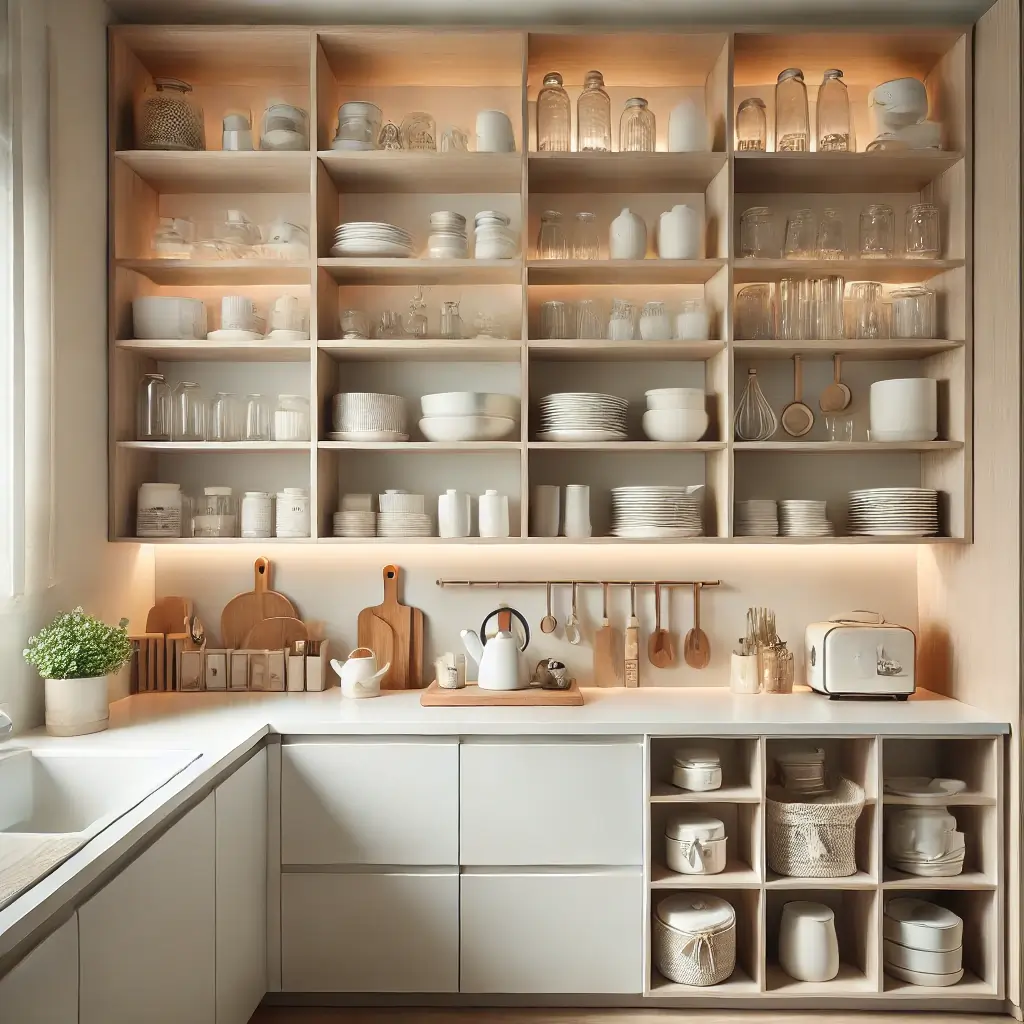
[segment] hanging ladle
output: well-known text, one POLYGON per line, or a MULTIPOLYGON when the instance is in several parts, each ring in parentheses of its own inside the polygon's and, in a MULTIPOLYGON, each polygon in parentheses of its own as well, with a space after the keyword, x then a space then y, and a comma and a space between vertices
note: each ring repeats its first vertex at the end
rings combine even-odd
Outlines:
POLYGON ((794 400, 782 411, 781 420, 783 428, 790 436, 799 437, 808 433, 812 428, 814 421, 813 411, 802 402, 802 363, 800 355, 793 355, 794 369, 794 400))
POLYGON ((540 627, 542 632, 546 634, 553 633, 557 626, 557 621, 552 612, 552 587, 551 583, 546 583, 546 613, 541 622, 540 627))
POLYGON ((819 401, 819 408, 824 413, 835 413, 846 409, 850 404, 852 397, 849 387, 841 381, 841 356, 834 354, 833 359, 834 378, 832 382, 828 384, 821 394, 819 401))

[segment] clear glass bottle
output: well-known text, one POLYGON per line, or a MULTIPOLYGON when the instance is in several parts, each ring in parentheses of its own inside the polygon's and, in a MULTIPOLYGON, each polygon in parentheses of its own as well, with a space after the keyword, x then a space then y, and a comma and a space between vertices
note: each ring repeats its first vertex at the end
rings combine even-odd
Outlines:
POLYGON ((206 403, 202 396, 199 385, 193 382, 181 381, 174 387, 172 394, 171 438, 173 441, 196 442, 206 440, 206 403))
POLYGON ((775 91, 775 152, 805 152, 809 150, 809 121, 807 92, 802 70, 795 68, 787 68, 779 74, 775 91))
POLYGON ((740 102, 736 118, 736 151, 762 152, 766 150, 767 137, 766 110, 764 102, 758 97, 753 97, 740 102))
POLYGON ((744 258, 778 258, 780 253, 775 226, 775 220, 772 211, 766 207, 750 207, 742 213, 740 224, 740 256, 744 258))
POLYGON ((537 249, 539 259, 570 259, 570 249, 567 237, 562 224, 562 214, 557 211, 542 211, 540 228, 538 236, 537 249))
POLYGON ((600 250, 600 239, 596 225, 596 215, 592 212, 578 212, 575 216, 573 234, 573 259, 580 260, 595 260, 599 258, 600 250))
POLYGON ((620 118, 619 133, 619 152, 654 152, 656 137, 655 115, 650 109, 645 98, 635 97, 627 100, 620 118))
POLYGON ((142 441, 169 441, 171 437, 170 429, 171 393, 163 374, 147 373, 141 378, 137 399, 137 420, 136 439, 142 441))
POLYGON ((556 72, 549 72, 543 78, 543 86, 538 95, 537 104, 537 150, 543 152, 569 152, 571 147, 571 101, 563 85, 562 76, 556 72))
POLYGON ((822 83, 818 92, 816 107, 816 146, 818 152, 833 151, 856 151, 847 87, 842 79, 843 72, 838 69, 825 70, 822 83))
POLYGON ((584 80, 584 88, 577 101, 577 152, 611 151, 611 140, 610 98, 604 88, 603 75, 598 71, 588 71, 584 80))

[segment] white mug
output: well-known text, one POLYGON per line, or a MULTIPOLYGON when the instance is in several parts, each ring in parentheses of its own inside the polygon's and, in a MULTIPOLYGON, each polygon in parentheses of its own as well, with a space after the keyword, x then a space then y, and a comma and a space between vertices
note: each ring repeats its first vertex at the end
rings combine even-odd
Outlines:
POLYGON ((531 507, 531 513, 532 524, 531 535, 537 537, 555 537, 559 536, 560 516, 560 487, 552 485, 538 485, 533 488, 531 507))
POLYGON ((476 124, 476 152, 515 152, 515 137, 511 120, 502 110, 484 110, 477 113, 476 124))
POLYGON ((563 531, 565 538, 589 538, 592 534, 592 529, 590 517, 590 490, 588 485, 571 484, 566 486, 565 510, 563 531))
POLYGON ((222 297, 221 316, 221 326, 222 330, 251 331, 255 322, 257 314, 255 303, 246 296, 236 295, 226 295, 222 297))

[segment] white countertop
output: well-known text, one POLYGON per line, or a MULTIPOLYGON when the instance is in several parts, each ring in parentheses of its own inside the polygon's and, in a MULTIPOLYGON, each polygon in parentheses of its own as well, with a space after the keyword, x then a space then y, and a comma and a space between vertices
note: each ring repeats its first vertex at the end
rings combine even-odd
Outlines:
POLYGON ((203 756, 107 828, 44 879, 0 911, 0 976, 12 965, 11 950, 24 949, 70 912, 135 845, 228 772, 271 733, 289 736, 332 735, 543 735, 556 736, 619 735, 720 736, 755 735, 815 737, 854 735, 965 736, 1009 733, 1009 724, 969 706, 921 690, 908 702, 832 701, 805 690, 789 696, 737 696, 722 688, 585 689, 583 707, 481 708, 423 708, 419 691, 389 692, 373 700, 343 700, 337 687, 320 693, 240 693, 146 694, 112 704, 110 728, 103 733, 68 739, 49 737, 41 730, 14 738, 4 746, 101 751, 105 749, 192 750, 203 756))

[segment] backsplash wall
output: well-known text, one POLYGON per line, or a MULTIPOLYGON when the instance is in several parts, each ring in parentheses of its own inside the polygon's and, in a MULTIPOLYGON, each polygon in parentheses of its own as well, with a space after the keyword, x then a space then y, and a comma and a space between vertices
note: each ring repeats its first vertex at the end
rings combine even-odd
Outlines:
MULTIPOLYGON (((218 635, 221 609, 235 594, 252 589, 254 559, 264 553, 273 559, 273 587, 293 600, 302 619, 322 621, 335 655, 343 656, 356 646, 356 620, 360 609, 382 603, 382 567, 392 560, 402 571, 401 601, 422 609, 426 617, 425 673, 438 652, 461 649, 460 629, 477 629, 486 613, 505 602, 524 613, 534 634, 528 653, 532 663, 548 656, 562 659, 583 685, 588 685, 592 659, 591 641, 601 617, 601 588, 590 587, 580 590, 580 612, 584 628, 583 644, 574 648, 564 640, 563 627, 569 608, 569 587, 557 588, 554 612, 560 624, 554 635, 543 635, 538 628, 544 612, 544 589, 439 589, 436 579, 721 579, 722 586, 704 592, 701 604, 702 626, 712 642, 712 663, 701 673, 682 664, 682 638, 693 623, 690 589, 677 589, 662 603, 677 639, 679 666, 659 671, 641 657, 641 685, 703 686, 728 684, 729 654, 744 631, 747 606, 763 604, 776 609, 779 633, 797 655, 797 681, 802 681, 803 632, 807 623, 855 609, 877 610, 889 620, 917 629, 917 564, 915 548, 896 545, 878 548, 814 546, 799 550, 784 545, 639 547, 621 549, 463 546, 433 547, 404 546, 279 548, 257 544, 229 547, 156 548, 156 596, 178 595, 192 598, 209 634, 218 635)), ((654 624, 653 591, 647 587, 637 591, 643 650, 654 624)), ((610 609, 613 623, 623 629, 629 612, 628 588, 614 588, 610 609)))

